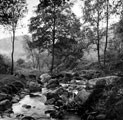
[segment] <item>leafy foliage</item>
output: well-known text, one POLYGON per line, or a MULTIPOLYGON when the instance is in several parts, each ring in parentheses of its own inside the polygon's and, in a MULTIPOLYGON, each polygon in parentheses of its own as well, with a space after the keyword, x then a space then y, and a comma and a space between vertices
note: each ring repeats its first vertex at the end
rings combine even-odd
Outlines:
POLYGON ((54 47, 55 49, 55 53, 56 65, 56 67, 57 65, 59 70, 59 66, 64 68, 66 69, 70 68, 68 69, 73 69, 77 64, 77 60, 81 60, 81 59, 83 56, 83 48, 84 50, 83 44, 82 42, 78 43, 78 42, 74 40, 76 39, 72 39, 64 37, 60 37, 59 40, 60 41, 57 41, 54 47))
MULTIPOLYGON (((80 30, 81 25, 79 19, 78 20, 73 12, 72 14, 71 8, 72 4, 67 4, 69 3, 58 5, 60 4, 55 1, 50 1, 48 4, 50 5, 45 6, 45 10, 44 7, 45 3, 44 0, 42 4, 42 1, 38 6, 37 10, 36 11, 36 16, 31 18, 31 22, 29 28, 29 29, 32 34, 33 44, 34 48, 40 49, 40 51, 46 50, 46 49, 52 54, 53 60, 51 61, 55 61, 56 65, 56 66, 60 63, 59 59, 63 60, 62 63, 64 60, 64 56, 65 58, 65 60, 68 55, 71 60, 74 56, 76 60, 77 58, 77 54, 82 57, 83 53, 81 51, 80 53, 82 46, 78 48, 78 52, 76 52, 75 48, 81 45, 78 45, 80 40, 81 40, 81 28, 80 30), (71 54, 71 58, 70 56, 71 54), (63 59, 61 59, 62 57, 63 59), (54 56, 56 57, 53 57, 54 56)), ((79 60, 79 57, 78 58, 79 60)))
POLYGON ((1 19, 3 24, 6 25, 12 25, 14 22, 15 25, 15 27, 18 22, 18 20, 22 18, 23 16, 24 18, 24 16, 23 12, 24 14, 27 10, 26 5, 26 1, 24 0, 18 0, 20 1, 16 0, 1 0, 0 3, 0 11, 1 9, 0 13, 1 17, 0 18, 1 19))
POLYGON ((5 0, 2 5, 5 4, 5 6, 9 6, 6 8, 8 8, 6 12, 8 16, 11 16, 8 18, 4 20, 6 21, 3 21, 3 23, 7 29, 11 31, 12 33, 12 50, 11 55, 12 61, 11 70, 11 74, 13 74, 14 68, 14 49, 15 35, 19 20, 24 17, 24 15, 27 10, 26 4, 26 0, 5 0))
POLYGON ((26 61, 20 58, 16 61, 16 62, 18 66, 20 66, 26 61))

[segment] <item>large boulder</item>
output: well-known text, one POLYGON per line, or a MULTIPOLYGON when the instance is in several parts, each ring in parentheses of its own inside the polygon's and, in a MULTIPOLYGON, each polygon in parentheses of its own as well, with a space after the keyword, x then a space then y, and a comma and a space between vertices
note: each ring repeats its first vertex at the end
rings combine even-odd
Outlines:
POLYGON ((28 85, 30 92, 36 92, 41 91, 41 86, 36 82, 31 82, 33 81, 29 82, 28 81, 28 85))
POLYGON ((12 103, 16 103, 20 101, 20 97, 17 95, 15 95, 12 100, 12 103))
POLYGON ((0 111, 3 112, 12 106, 12 103, 7 99, 0 101, 0 111))
POLYGON ((97 77, 103 76, 103 72, 98 70, 99 71, 95 70, 83 70, 79 71, 79 74, 80 76, 85 78, 89 80, 95 78, 99 78, 97 77))
POLYGON ((104 77, 96 78, 92 79, 87 82, 87 87, 94 88, 94 86, 99 85, 103 85, 107 86, 113 84, 113 82, 118 80, 121 78, 117 76, 106 76, 108 77, 104 77))
POLYGON ((52 98, 48 100, 45 102, 45 105, 53 105, 55 103, 56 99, 54 98, 52 98))
POLYGON ((54 98, 57 99, 58 98, 58 94, 54 92, 49 92, 46 94, 47 100, 54 98))
POLYGON ((16 94, 18 91, 18 89, 15 85, 11 84, 6 85, 11 88, 11 90, 12 94, 16 94))
POLYGON ((18 81, 11 83, 19 90, 24 88, 25 86, 21 81, 18 81))
POLYGON ((92 111, 94 110, 99 112, 99 115, 96 116, 97 119, 100 119, 105 120, 105 117, 110 120, 113 119, 122 120, 123 118, 123 111, 123 98, 122 100, 123 92, 123 83, 122 78, 121 78, 117 76, 109 76, 100 78, 92 79, 91 84, 93 84, 93 89, 90 91, 92 91, 90 95, 86 101, 82 106, 81 110, 82 112, 88 110, 92 111), (92 108, 90 107, 91 105, 92 107, 92 108))
POLYGON ((74 72, 70 71, 63 71, 58 74, 64 76, 63 78, 62 76, 62 80, 61 78, 60 82, 65 83, 67 83, 71 81, 74 75, 74 72))
POLYGON ((40 76, 40 78, 42 83, 47 83, 51 78, 51 76, 47 73, 43 74, 40 76))
POLYGON ((81 101, 81 103, 84 103, 88 98, 90 94, 90 92, 89 92, 84 89, 80 91, 79 91, 76 97, 75 96, 75 101, 81 101))

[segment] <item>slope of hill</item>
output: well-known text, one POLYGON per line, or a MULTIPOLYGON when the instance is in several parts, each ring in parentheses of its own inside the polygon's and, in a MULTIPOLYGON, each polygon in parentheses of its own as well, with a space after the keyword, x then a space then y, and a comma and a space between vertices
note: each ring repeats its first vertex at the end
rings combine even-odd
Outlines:
MULTIPOLYGON (((26 53, 23 47, 23 43, 24 39, 23 36, 17 36, 15 42, 15 49, 14 58, 15 62, 18 58, 21 58, 26 59, 26 53)), ((6 55, 10 57, 11 57, 11 52, 12 48, 11 50, 12 46, 11 37, 9 38, 0 39, 0 54, 6 55)))

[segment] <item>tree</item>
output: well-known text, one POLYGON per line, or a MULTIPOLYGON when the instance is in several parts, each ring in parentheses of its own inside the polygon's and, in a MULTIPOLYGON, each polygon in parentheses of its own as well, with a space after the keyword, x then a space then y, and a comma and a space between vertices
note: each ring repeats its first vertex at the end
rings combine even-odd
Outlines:
POLYGON ((68 69, 72 69, 78 64, 78 60, 80 61, 83 56, 84 52, 83 54, 84 45, 83 47, 83 42, 79 42, 74 39, 70 38, 62 37, 61 36, 54 46, 54 51, 55 55, 56 65, 55 63, 57 71, 68 69))
POLYGON ((121 17, 123 9, 122 6, 123 4, 121 0, 116 1, 114 0, 110 1, 112 0, 107 0, 105 1, 106 7, 105 6, 106 12, 105 11, 106 20, 106 35, 105 33, 106 39, 104 47, 104 68, 106 63, 106 58, 107 54, 106 56, 107 52, 108 42, 109 41, 108 38, 109 24, 109 22, 111 15, 118 15, 116 16, 120 15, 121 17))
POLYGON ((100 65, 100 66, 105 67, 106 61, 107 52, 108 48, 109 38, 108 36, 109 28, 111 25, 110 21, 109 23, 110 17, 111 17, 115 15, 122 15, 123 8, 123 4, 121 0, 85 0, 84 3, 84 18, 86 24, 90 25, 91 30, 93 27, 93 32, 96 32, 94 33, 96 38, 95 38, 97 42, 96 43, 97 47, 97 51, 98 61, 100 65), (101 62, 101 58, 103 58, 103 66, 102 66, 101 62), (103 49, 103 57, 99 54, 102 52, 103 49), (104 43, 104 37, 105 35, 105 39, 106 39, 104 43), (100 25, 103 23, 103 26, 100 25), (101 49, 102 46, 102 51, 101 49))
POLYGON ((24 36, 24 41, 23 46, 27 54, 27 58, 31 58, 31 60, 33 64, 33 68, 37 67, 36 66, 35 59, 35 52, 33 48, 33 43, 32 45, 33 40, 31 39, 32 38, 27 35, 24 36))
POLYGON ((108 26, 109 20, 109 0, 107 0, 106 3, 106 8, 107 6, 106 11, 106 39, 104 51, 104 66, 105 68, 105 64, 106 60, 105 62, 107 49, 108 39, 108 28, 109 24, 108 26))
POLYGON ((40 3, 36 12, 37 15, 36 16, 31 18, 30 28, 29 29, 32 34, 32 38, 34 39, 34 46, 36 47, 40 46, 41 49, 48 49, 49 52, 52 53, 52 57, 51 72, 52 72, 54 67, 55 53, 55 44, 60 40, 61 42, 60 38, 66 39, 64 40, 70 40, 66 38, 71 38, 75 39, 79 41, 80 39, 80 35, 81 31, 80 29, 81 25, 80 22, 72 12, 70 6, 70 4, 64 4, 60 3, 59 4, 60 0, 54 1, 52 0, 48 2, 48 6, 45 2, 45 1, 40 2, 40 3))
POLYGON ((85 23, 88 23, 93 29, 93 30, 95 33, 96 39, 95 37, 96 41, 97 50, 98 62, 101 67, 100 54, 100 41, 103 33, 101 32, 100 25, 101 21, 104 19, 103 10, 104 10, 103 7, 105 0, 95 0, 97 1, 92 0, 88 1, 89 0, 85 0, 84 3, 84 17, 85 23))
POLYGON ((59 8, 60 7, 64 4, 62 3, 65 3, 65 0, 41 0, 39 5, 38 6, 38 11, 37 9, 38 13, 41 9, 42 11, 42 8, 46 10, 44 11, 51 15, 47 16, 49 17, 53 17, 49 19, 51 20, 47 22, 52 22, 53 23, 52 26, 52 58, 51 71, 51 73, 54 67, 54 46, 56 38, 56 25, 57 19, 56 15, 59 8))
MULTIPOLYGON (((12 51, 11 55, 12 61, 11 70, 11 74, 13 74, 14 68, 14 50, 15 36, 16 30, 20 19, 24 17, 25 12, 27 11, 26 2, 25 0, 4 0, 4 1, 3 5, 4 3, 9 8, 6 13, 9 17, 10 15, 9 19, 5 19, 4 23, 5 27, 8 27, 11 32, 12 30, 12 51)), ((2 6, 1 7, 2 9, 2 6)))

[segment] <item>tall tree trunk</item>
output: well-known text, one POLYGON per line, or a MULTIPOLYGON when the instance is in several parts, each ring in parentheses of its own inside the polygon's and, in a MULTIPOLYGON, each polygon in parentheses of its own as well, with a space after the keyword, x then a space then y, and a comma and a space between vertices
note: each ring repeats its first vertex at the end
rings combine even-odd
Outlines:
POLYGON ((107 9, 106 13, 107 11, 106 18, 106 38, 104 52, 104 66, 105 68, 106 60, 107 49, 108 39, 108 28, 109 16, 108 11, 109 13, 109 7, 108 9, 109 5, 109 0, 107 0, 107 4, 106 2, 107 6, 106 4, 107 8, 107 9))
POLYGON ((55 32, 56 21, 55 10, 55 5, 54 8, 54 13, 53 17, 54 15, 53 20, 53 28, 52 41, 53 42, 52 49, 52 59, 51 70, 51 74, 54 68, 54 48, 55 40, 55 36, 56 32, 55 34, 56 30, 55 32))
POLYGON ((14 70, 14 49, 15 37, 15 29, 13 25, 13 31, 12 44, 12 50, 11 57, 12 61, 11 70, 11 74, 13 74, 14 70))
POLYGON ((99 28, 100 16, 99 9, 98 7, 97 14, 98 14, 97 21, 97 50, 98 62, 101 67, 100 56, 100 37, 99 28))
POLYGON ((40 63, 40 46, 39 48, 38 58, 38 62, 39 68, 38 66, 39 70, 40 72, 40 66, 41 68, 40 63))

